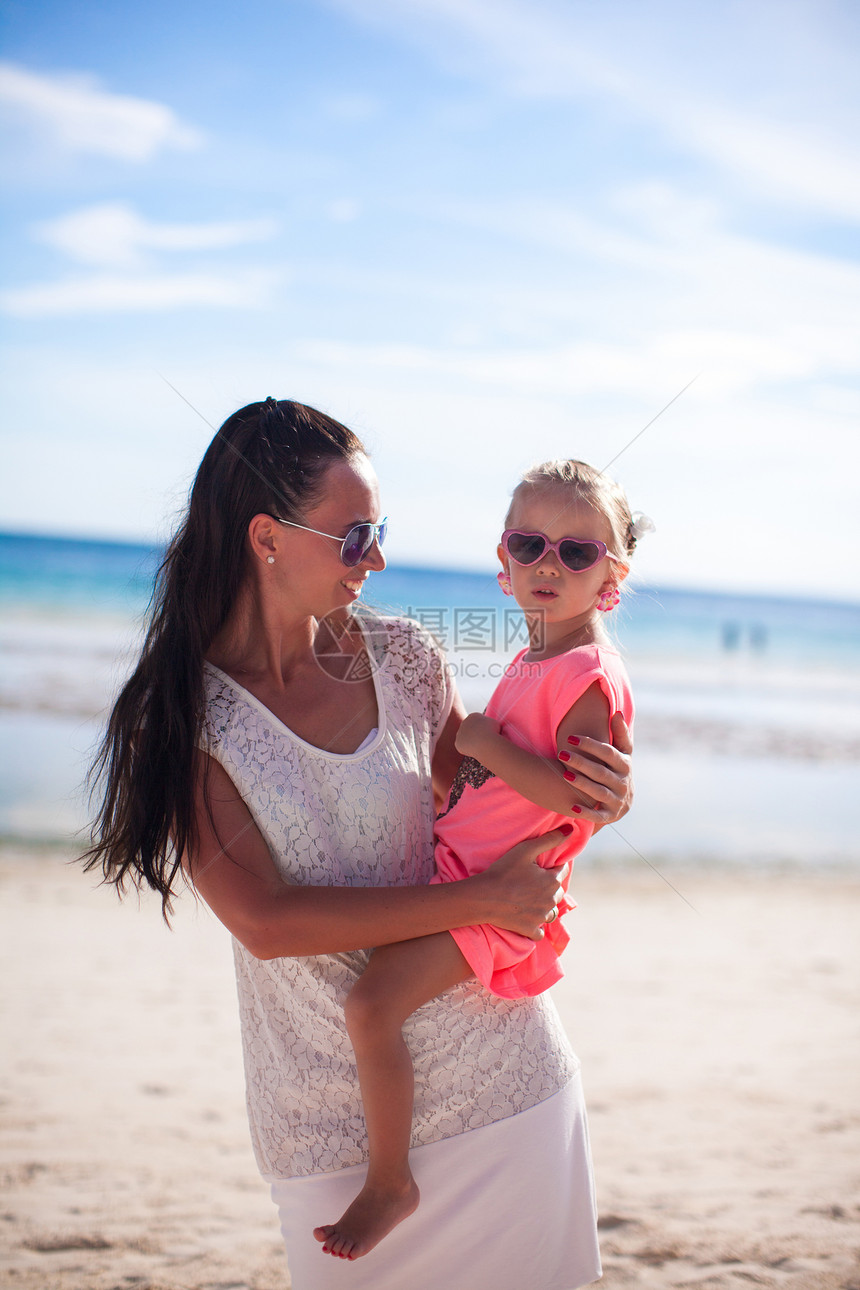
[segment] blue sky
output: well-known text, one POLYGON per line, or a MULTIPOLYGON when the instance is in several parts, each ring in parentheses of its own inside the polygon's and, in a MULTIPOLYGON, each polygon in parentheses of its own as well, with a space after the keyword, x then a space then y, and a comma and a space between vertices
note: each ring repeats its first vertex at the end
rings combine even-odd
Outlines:
POLYGON ((860 598, 858 525, 860 448, 860 112, 860 10, 850 1, 711 3, 531 0, 289 0, 279 3, 35 3, 5 3, 0 99, 6 192, 0 311, 4 330, 1 525, 33 531, 162 538, 170 529, 213 426, 241 404, 271 394, 313 402, 353 426, 371 447, 391 520, 390 555, 404 562, 489 567, 509 492, 524 466, 550 456, 578 456, 603 467, 694 377, 694 383, 611 467, 658 528, 638 556, 640 576, 661 583, 860 598))

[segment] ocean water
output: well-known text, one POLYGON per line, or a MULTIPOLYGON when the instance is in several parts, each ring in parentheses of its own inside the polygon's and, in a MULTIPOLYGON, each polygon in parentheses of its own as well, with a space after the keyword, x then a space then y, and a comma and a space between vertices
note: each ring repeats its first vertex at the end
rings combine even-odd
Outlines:
MULTIPOLYGON (((860 764, 860 605, 639 587, 611 617, 636 693, 636 808, 623 822, 603 831, 588 847, 589 861, 664 864, 681 861, 698 863, 854 865, 860 862, 857 775, 860 764)), ((131 544, 0 534, 0 838, 67 839, 88 817, 81 784, 112 696, 134 660, 159 552, 131 544)), ((499 591, 493 574, 395 567, 370 580, 365 601, 383 611, 407 612, 430 628, 448 650, 449 664, 469 708, 483 707, 507 660, 525 643, 522 615, 499 591)))

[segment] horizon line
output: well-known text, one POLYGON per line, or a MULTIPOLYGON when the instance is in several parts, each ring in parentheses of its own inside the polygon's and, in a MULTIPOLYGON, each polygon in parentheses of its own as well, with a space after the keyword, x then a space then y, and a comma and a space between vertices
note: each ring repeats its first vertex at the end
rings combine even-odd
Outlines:
MULTIPOLYGON (((716 585, 645 581, 637 582, 635 571, 631 576, 631 589, 638 593, 702 595, 726 598, 753 599, 793 603, 799 602, 860 609, 860 595, 854 598, 780 590, 772 588, 743 588, 716 585)), ((14 529, 0 526, 0 539, 77 543, 90 546, 121 547, 151 553, 165 550, 166 543, 153 540, 89 535, 65 532, 48 532, 25 529, 14 529)), ((485 577, 496 572, 489 564, 485 567, 412 563, 410 559, 389 561, 391 572, 407 572, 450 575, 470 577, 485 577)))

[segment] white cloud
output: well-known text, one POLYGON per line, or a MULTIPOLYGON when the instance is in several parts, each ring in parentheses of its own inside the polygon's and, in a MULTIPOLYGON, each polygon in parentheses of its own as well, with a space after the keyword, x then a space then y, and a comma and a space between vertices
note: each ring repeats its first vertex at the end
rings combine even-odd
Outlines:
POLYGON ((64 252, 79 262, 110 268, 136 268, 146 263, 146 251, 197 251, 227 248, 272 237, 278 231, 275 222, 267 219, 194 224, 160 224, 146 220, 125 203, 116 202, 92 206, 37 225, 34 230, 36 238, 64 252))
POLYGON ((349 123, 365 122, 377 116, 381 109, 381 103, 379 99, 369 94, 361 93, 344 93, 333 96, 325 101, 324 107, 329 116, 338 121, 349 123))
POLYGON ((181 121, 167 105, 130 96, 116 94, 102 88, 95 77, 74 73, 42 74, 8 62, 0 66, 0 100, 9 109, 49 130, 56 140, 71 150, 95 153, 130 161, 147 161, 165 147, 191 149, 201 146, 202 135, 181 121))
POLYGON ((668 332, 633 345, 581 343, 542 349, 505 349, 462 352, 415 345, 305 342, 297 349, 302 358, 312 362, 390 372, 401 371, 456 380, 490 389, 556 396, 590 396, 614 392, 628 398, 657 401, 670 390, 672 381, 684 383, 704 371, 710 392, 743 392, 763 381, 806 377, 815 358, 798 345, 752 333, 684 330, 676 333, 668 332))
POLYGON ((500 72, 510 92, 528 97, 597 102, 611 118, 621 109, 636 124, 646 123, 760 198, 849 219, 860 216, 860 152, 853 126, 858 110, 856 70, 844 55, 839 24, 851 25, 851 11, 801 3, 788 7, 781 3, 698 5, 661 0, 638 9, 625 4, 572 5, 546 0, 335 0, 338 6, 362 20, 394 30, 448 67, 498 86, 500 72))
MULTIPOLYGON (((639 185, 613 194, 586 214, 577 206, 519 198, 441 205, 434 214, 510 243, 502 248, 508 273, 479 287, 465 277, 461 297, 445 302, 449 313, 456 310, 459 325, 495 339, 464 356, 452 350, 451 359, 480 367, 493 352, 499 380, 509 384, 529 368, 551 388, 567 387, 587 340, 596 362, 575 379, 578 389, 613 370, 619 379, 641 373, 633 388, 652 392, 661 370, 677 371, 678 379, 702 369, 719 388, 748 389, 763 381, 832 378, 855 380, 860 349, 860 265, 850 260, 780 245, 736 232, 718 207, 662 185, 639 185), (548 284, 516 272, 517 263, 528 264, 533 247, 554 257, 554 280, 548 284)), ((605 391, 611 396, 614 382, 606 380, 605 391)))
POLYGON ((120 202, 96 205, 34 226, 34 236, 81 263, 107 271, 93 276, 9 288, 0 293, 0 311, 22 318, 41 318, 117 312, 149 312, 191 307, 257 308, 267 303, 278 275, 266 270, 170 273, 153 271, 147 252, 211 251, 269 238, 278 230, 274 221, 262 219, 191 224, 156 223, 143 218, 130 206, 120 202))
POLYGON ((104 275, 12 289, 0 293, 0 310, 12 316, 30 319, 119 312, 148 312, 191 307, 244 308, 252 309, 261 307, 268 302, 275 282, 275 274, 258 271, 232 275, 208 273, 175 275, 150 274, 145 276, 104 275))
POLYGON ((728 169, 743 175, 749 185, 772 200, 780 199, 802 208, 812 208, 839 218, 860 219, 860 151, 816 133, 815 129, 739 113, 724 106, 690 102, 673 128, 697 150, 728 169))
POLYGON ((337 223, 348 223, 353 222, 361 215, 361 205, 353 199, 346 198, 332 200, 326 207, 326 213, 331 221, 337 223))
POLYGON ((477 47, 478 53, 505 69, 514 88, 527 93, 578 94, 591 90, 623 91, 623 75, 612 57, 604 58, 581 34, 565 9, 554 9, 537 0, 404 0, 332 0, 336 6, 371 24, 395 29, 426 52, 432 51, 443 64, 479 77, 484 69, 475 61, 473 49, 464 47, 463 36, 477 47), (451 40, 452 28, 459 39, 451 40))
POLYGON ((710 391, 745 393, 775 381, 794 387, 807 380, 855 379, 860 342, 860 267, 848 261, 776 246, 724 229, 710 205, 685 201, 672 190, 647 188, 617 193, 613 210, 587 217, 563 207, 519 200, 443 208, 449 219, 558 253, 555 285, 545 288, 504 280, 481 292, 466 278, 461 299, 446 304, 478 338, 469 346, 319 342, 302 350, 309 359, 419 374, 431 373, 491 388, 580 396, 595 393, 655 400, 701 371, 710 391))

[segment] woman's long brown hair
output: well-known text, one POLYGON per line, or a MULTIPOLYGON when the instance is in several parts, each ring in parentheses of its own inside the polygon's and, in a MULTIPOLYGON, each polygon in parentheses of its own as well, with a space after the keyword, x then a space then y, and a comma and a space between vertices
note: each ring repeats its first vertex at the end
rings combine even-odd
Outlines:
POLYGON ((246 539, 250 520, 259 512, 299 522, 321 494, 324 471, 333 460, 349 458, 364 451, 359 439, 343 425, 303 404, 271 399, 243 407, 225 422, 206 451, 192 487, 187 515, 168 547, 157 576, 141 658, 115 703, 88 781, 100 805, 91 830, 91 845, 82 858, 86 871, 101 867, 105 879, 122 894, 128 881, 139 890, 147 885, 161 894, 164 918, 168 917, 183 856, 193 851, 197 841, 194 812, 194 761, 205 712, 203 664, 206 651, 228 619, 247 573, 246 539))

